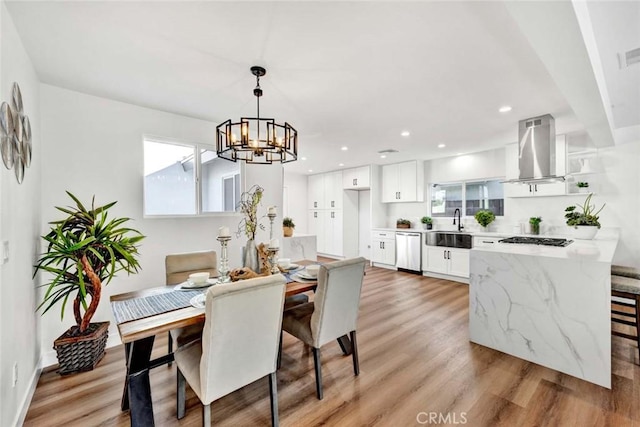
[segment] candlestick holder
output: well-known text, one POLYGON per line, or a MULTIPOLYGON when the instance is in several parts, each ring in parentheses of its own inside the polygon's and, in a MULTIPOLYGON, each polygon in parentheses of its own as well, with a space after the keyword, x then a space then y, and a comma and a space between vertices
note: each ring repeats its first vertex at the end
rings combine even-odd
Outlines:
POLYGON ((275 213, 268 213, 267 215, 270 221, 270 240, 273 239, 273 226, 276 215, 275 213))
POLYGON ((267 250, 268 252, 269 262, 271 266, 271 274, 278 274, 281 272, 280 271, 277 264, 277 256, 279 249, 280 248, 276 248, 268 247, 267 250))
POLYGON ((229 236, 218 236, 217 239, 220 243, 221 247, 221 254, 220 263, 218 271, 219 271, 220 275, 218 279, 218 283, 226 283, 230 281, 229 272, 228 253, 227 249, 228 243, 232 238, 229 236))

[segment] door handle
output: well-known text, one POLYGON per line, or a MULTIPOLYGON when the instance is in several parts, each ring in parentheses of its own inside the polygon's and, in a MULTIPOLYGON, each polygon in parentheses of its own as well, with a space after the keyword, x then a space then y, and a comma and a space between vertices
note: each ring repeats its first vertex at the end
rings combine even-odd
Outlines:
POLYGON ((357 179, 353 179, 353 186, 356 186, 357 184, 357 179))
POLYGON ((335 207, 335 202, 333 201, 331 201, 331 207, 335 207))
POLYGON ((385 242, 381 242, 382 248, 383 249, 385 249, 385 242))
POLYGON ((317 202, 314 201, 314 207, 317 207, 317 202))
POLYGON ((451 260, 449 259, 451 259, 450 256, 450 251, 447 251, 448 257, 447 259, 451 260))
POLYGON ((537 185, 534 185, 534 192, 537 192, 537 185))
POLYGON ((314 218, 317 218, 317 212, 314 212, 314 218))
POLYGON ((334 213, 335 212, 331 212, 331 218, 335 218, 334 213))
POLYGON ((444 252, 443 250, 443 259, 447 259, 446 256, 446 251, 447 253, 446 249, 444 252))

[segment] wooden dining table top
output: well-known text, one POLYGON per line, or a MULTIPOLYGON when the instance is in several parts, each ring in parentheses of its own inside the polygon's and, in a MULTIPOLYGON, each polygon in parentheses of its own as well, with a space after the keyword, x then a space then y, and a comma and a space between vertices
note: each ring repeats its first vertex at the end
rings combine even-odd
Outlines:
MULTIPOLYGON (((205 315, 203 308, 187 307, 143 318, 118 324, 117 324, 120 336, 123 343, 127 343, 158 334, 174 329, 180 328, 204 322, 205 315)), ((151 296, 173 291, 176 285, 168 285, 114 295, 109 298, 111 302, 151 296)), ((310 281, 305 283, 293 282, 286 283, 285 297, 314 290, 317 285, 317 281, 310 281)), ((314 262, 313 261, 296 262, 301 265, 306 265, 314 262)))

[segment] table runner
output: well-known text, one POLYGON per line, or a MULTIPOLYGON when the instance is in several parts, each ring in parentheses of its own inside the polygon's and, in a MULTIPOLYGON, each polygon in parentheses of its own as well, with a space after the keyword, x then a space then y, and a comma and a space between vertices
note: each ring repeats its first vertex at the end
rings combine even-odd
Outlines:
POLYGON ((172 291, 150 296, 118 301, 112 301, 111 304, 115 319, 118 324, 140 319, 167 312, 191 306, 190 299, 204 291, 202 290, 195 290, 191 291, 182 290, 178 291, 172 291))

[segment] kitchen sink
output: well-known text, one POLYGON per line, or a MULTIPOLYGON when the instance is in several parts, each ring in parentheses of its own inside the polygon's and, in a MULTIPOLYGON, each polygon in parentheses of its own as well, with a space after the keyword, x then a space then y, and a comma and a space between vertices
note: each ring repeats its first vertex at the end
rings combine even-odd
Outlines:
POLYGON ((464 232, 449 231, 445 232, 434 232, 426 233, 426 244, 430 246, 439 246, 457 248, 463 248, 468 249, 472 248, 472 235, 464 232))

